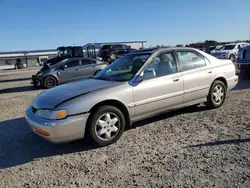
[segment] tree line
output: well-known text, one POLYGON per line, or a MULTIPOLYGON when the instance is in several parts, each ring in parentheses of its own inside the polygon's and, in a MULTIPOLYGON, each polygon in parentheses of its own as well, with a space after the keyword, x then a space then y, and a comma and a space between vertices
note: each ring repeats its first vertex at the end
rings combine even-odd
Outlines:
MULTIPOLYGON (((212 46, 224 45, 228 43, 233 43, 231 42, 220 42, 213 40, 206 40, 203 42, 199 42, 187 44, 186 45, 180 44, 176 45, 176 47, 182 47, 186 46, 184 47, 200 48, 206 48, 212 46)), ((235 41, 232 42, 245 42, 250 43, 250 40, 239 40, 235 41)), ((172 46, 158 45, 156 46, 159 47, 170 47, 172 46)))

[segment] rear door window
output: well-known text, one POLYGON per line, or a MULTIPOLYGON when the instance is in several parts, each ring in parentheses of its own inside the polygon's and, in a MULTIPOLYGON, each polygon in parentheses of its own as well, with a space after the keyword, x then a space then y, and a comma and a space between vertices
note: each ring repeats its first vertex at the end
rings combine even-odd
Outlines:
POLYGON ((65 63, 65 68, 68 68, 75 67, 79 66, 79 60, 72 60, 65 63))
POLYGON ((82 59, 81 62, 83 66, 89 65, 93 64, 93 61, 90 59, 82 59))
POLYGON ((177 50, 177 55, 179 60, 181 69, 182 71, 186 71, 196 69, 201 68, 206 66, 206 62, 204 57, 200 54, 196 53, 195 52, 186 50, 184 51, 179 50, 178 52, 177 50))

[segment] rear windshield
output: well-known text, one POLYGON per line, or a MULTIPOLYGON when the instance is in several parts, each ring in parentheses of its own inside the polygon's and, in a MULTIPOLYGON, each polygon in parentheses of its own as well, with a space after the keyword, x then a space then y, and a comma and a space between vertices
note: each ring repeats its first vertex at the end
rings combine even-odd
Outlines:
POLYGON ((102 49, 107 49, 111 47, 111 45, 103 45, 102 49))

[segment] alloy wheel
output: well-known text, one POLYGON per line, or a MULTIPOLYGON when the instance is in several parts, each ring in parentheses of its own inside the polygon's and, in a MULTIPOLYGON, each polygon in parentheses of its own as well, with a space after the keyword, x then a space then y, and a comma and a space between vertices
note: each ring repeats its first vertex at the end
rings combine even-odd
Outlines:
POLYGON ((119 117, 115 113, 109 112, 106 113, 100 116, 96 123, 95 128, 95 132, 97 137, 101 140, 107 141, 113 139, 119 133, 120 125, 120 121, 119 117))
POLYGON ((223 101, 224 97, 224 92, 225 94, 224 88, 220 85, 216 85, 213 90, 212 96, 212 100, 213 100, 215 104, 219 104, 223 101))

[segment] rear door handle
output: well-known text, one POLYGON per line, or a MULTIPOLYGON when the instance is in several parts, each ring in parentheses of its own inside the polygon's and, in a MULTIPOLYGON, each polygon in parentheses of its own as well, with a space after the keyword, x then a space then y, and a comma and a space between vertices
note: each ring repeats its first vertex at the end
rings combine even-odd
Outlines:
POLYGON ((211 71, 208 72, 209 74, 213 72, 211 71))
POLYGON ((176 78, 172 81, 176 82, 179 81, 179 78, 176 78))

